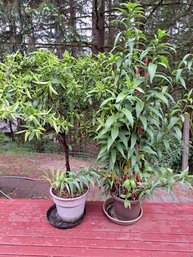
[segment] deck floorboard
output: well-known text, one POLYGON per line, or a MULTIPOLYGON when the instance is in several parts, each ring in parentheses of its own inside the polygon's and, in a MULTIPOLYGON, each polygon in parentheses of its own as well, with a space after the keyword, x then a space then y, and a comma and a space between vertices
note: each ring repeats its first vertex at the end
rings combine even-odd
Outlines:
POLYGON ((159 203, 143 203, 144 214, 140 221, 133 225, 129 226, 121 226, 113 223, 106 218, 102 211, 102 202, 88 202, 86 209, 87 211, 86 216, 80 225, 70 230, 61 230, 53 227, 47 222, 46 215, 47 210, 52 204, 52 200, 12 199, 13 200, 0 199, 0 206, 1 213, 0 218, 0 257, 9 256, 19 257, 20 256, 33 257, 37 256, 48 257, 50 256, 61 257, 165 257, 170 256, 189 257, 193 257, 193 204, 159 203))

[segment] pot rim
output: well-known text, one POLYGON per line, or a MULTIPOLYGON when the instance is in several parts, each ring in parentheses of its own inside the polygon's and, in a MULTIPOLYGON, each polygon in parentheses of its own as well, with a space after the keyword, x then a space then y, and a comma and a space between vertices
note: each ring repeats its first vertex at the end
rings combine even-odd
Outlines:
POLYGON ((71 201, 77 200, 82 198, 89 193, 90 189, 91 188, 87 187, 87 191, 83 194, 77 197, 69 198, 65 198, 56 196, 52 191, 53 189, 53 187, 50 187, 50 195, 56 199, 60 200, 71 201))

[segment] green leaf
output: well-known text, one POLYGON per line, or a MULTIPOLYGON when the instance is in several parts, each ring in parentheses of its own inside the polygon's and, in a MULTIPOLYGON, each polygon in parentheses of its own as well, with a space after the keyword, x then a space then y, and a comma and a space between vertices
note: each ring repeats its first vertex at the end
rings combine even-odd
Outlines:
POLYGON ((142 111, 144 107, 144 102, 141 101, 137 101, 136 108, 136 112, 137 118, 140 116, 142 111))
POLYGON ((129 200, 125 199, 124 203, 124 207, 127 208, 131 209, 131 204, 129 200))
POLYGON ((143 125, 143 129, 146 130, 147 128, 147 120, 145 116, 139 116, 139 118, 143 125))
POLYGON ((130 148, 128 149, 127 158, 130 159, 133 154, 135 150, 135 148, 130 148))
POLYGON ((179 127, 176 126, 172 128, 174 129, 176 133, 175 132, 177 140, 179 140, 179 142, 182 138, 182 133, 179 127))
POLYGON ((117 96, 116 103, 122 102, 121 101, 128 95, 126 93, 122 92, 117 96))
POLYGON ((108 152, 113 143, 113 141, 111 137, 108 137, 107 144, 107 148, 108 152))
POLYGON ((169 80, 169 76, 168 78, 164 73, 164 75, 160 73, 156 73, 155 78, 161 78, 165 80, 171 85, 172 85, 171 77, 169 80))
POLYGON ((116 160, 116 152, 117 154, 116 150, 112 150, 111 153, 110 166, 113 171, 116 160))
POLYGON ((115 140, 118 136, 119 132, 119 128, 117 127, 113 127, 111 130, 111 136, 114 143, 115 140))
POLYGON ((181 84, 186 90, 186 83, 184 79, 182 78, 184 77, 180 77, 179 79, 181 83, 181 84))
POLYGON ((163 93, 152 90, 150 91, 151 93, 151 95, 156 97, 162 101, 167 105, 168 105, 168 100, 163 93))
POLYGON ((104 129, 100 131, 98 135, 97 134, 96 139, 99 139, 103 137, 105 133, 106 134, 108 131, 107 127, 106 129, 105 127, 104 129))
POLYGON ((123 114, 124 113, 128 120, 131 126, 133 127, 134 123, 134 120, 132 114, 128 109, 124 108, 122 110, 123 114))
POLYGON ((131 139, 131 146, 130 146, 132 150, 133 148, 136 144, 137 140, 137 138, 136 134, 132 134, 131 139))
POLYGON ((152 112, 158 117, 162 119, 163 119, 162 115, 155 107, 149 106, 148 105, 148 109, 152 112))
POLYGON ((115 97, 111 97, 107 99, 106 99, 102 102, 101 107, 105 105, 109 102, 115 99, 113 98, 115 97))
POLYGON ((58 94, 52 86, 50 82, 49 87, 49 89, 51 96, 53 92, 55 95, 59 95, 58 94))
POLYGON ((116 37, 114 41, 114 45, 116 46, 119 41, 122 34, 122 32, 119 32, 116 37))
POLYGON ((153 133, 153 129, 147 128, 146 131, 148 133, 150 140, 151 138, 151 143, 154 143, 154 138, 155 134, 153 133))
POLYGON ((107 150, 107 146, 106 145, 102 147, 101 148, 98 154, 97 159, 98 160, 99 160, 106 154, 107 150))
POLYGON ((128 145, 128 140, 126 136, 122 133, 119 133, 119 137, 127 149, 128 145))
POLYGON ((172 129, 174 125, 178 124, 179 120, 180 119, 176 117, 172 117, 168 126, 168 131, 172 129))
POLYGON ((150 82, 152 83, 154 77, 156 72, 157 66, 157 64, 151 63, 149 63, 148 67, 148 71, 150 78, 150 82))
POLYGON ((125 158, 124 150, 121 144, 122 143, 117 143, 116 146, 119 151, 124 158, 125 158))
POLYGON ((113 123, 117 120, 116 116, 113 115, 109 117, 108 118, 106 121, 105 126, 106 128, 110 128, 113 123))
POLYGON ((179 82, 179 80, 181 76, 183 69, 178 69, 176 72, 176 82, 179 82))
POLYGON ((134 155, 132 155, 131 158, 131 169, 134 169, 135 171, 135 166, 137 162, 137 157, 134 155))
POLYGON ((122 186, 124 187, 129 191, 131 188, 131 184, 129 179, 125 180, 122 186))
POLYGON ((167 32, 164 30, 158 28, 157 34, 159 39, 161 39, 166 36, 167 36, 167 32))
POLYGON ((144 146, 146 147, 143 147, 139 150, 142 152, 148 153, 148 154, 152 155, 156 155, 157 157, 157 153, 149 146, 144 146))
POLYGON ((164 65, 167 69, 169 66, 168 58, 165 56, 162 55, 160 56, 159 57, 161 61, 163 65, 164 63, 164 65))

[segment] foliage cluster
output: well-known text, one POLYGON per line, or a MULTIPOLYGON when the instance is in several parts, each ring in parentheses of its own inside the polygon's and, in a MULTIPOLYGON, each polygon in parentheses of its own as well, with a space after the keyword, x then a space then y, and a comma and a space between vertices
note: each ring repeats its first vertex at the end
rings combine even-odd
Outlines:
POLYGON ((79 130, 87 129, 90 116, 89 115, 97 103, 93 103, 87 100, 87 93, 94 85, 99 76, 101 76, 103 63, 105 60, 105 56, 101 54, 98 59, 94 59, 90 56, 86 56, 77 58, 72 57, 68 52, 65 53, 63 59, 59 60, 54 54, 48 51, 39 50, 39 51, 23 56, 18 52, 13 55, 7 56, 6 61, 0 64, 0 94, 1 120, 6 118, 10 120, 19 119, 23 121, 24 125, 21 129, 20 133, 25 132, 25 139, 31 140, 35 137, 40 137, 45 131, 54 130, 57 134, 62 133, 67 134, 70 128, 75 127, 79 130))
POLYGON ((56 192, 59 197, 65 196, 72 198, 76 196, 79 196, 85 192, 85 190, 88 190, 90 183, 93 187, 94 186, 98 183, 99 179, 99 175, 93 170, 89 169, 82 169, 81 168, 79 172, 73 172, 71 171, 67 173, 64 170, 60 169, 51 169, 50 172, 45 175, 45 177, 50 183, 52 187, 56 192))

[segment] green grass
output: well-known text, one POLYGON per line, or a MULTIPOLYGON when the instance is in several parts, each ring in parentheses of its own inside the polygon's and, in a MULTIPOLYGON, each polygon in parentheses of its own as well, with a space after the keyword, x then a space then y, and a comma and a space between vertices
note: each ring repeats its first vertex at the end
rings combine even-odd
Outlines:
POLYGON ((5 153, 16 154, 29 155, 34 153, 34 151, 30 148, 28 144, 26 144, 18 145, 17 143, 13 142, 7 142, 9 143, 1 144, 0 147, 0 153, 5 153))

